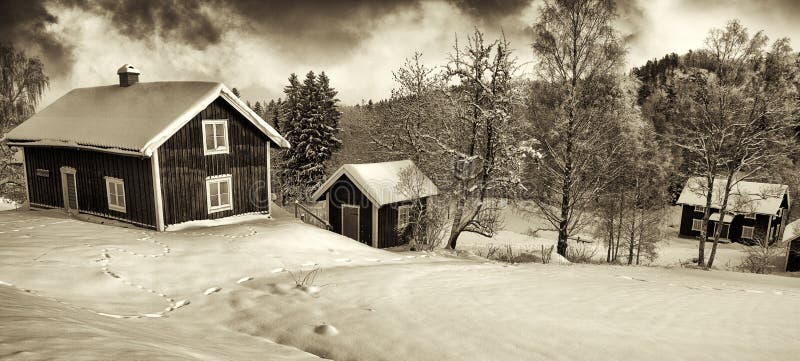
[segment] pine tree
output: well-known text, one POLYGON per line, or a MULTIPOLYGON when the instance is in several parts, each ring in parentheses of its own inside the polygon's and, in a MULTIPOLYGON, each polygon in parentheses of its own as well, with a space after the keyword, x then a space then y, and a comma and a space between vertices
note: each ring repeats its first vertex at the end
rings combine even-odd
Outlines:
POLYGON ((258 101, 257 100, 252 109, 253 109, 254 112, 260 116, 263 116, 264 114, 264 110, 260 102, 258 101))
POLYGON ((289 79, 290 84, 283 90, 287 97, 285 102, 277 106, 283 110, 283 120, 274 119, 292 147, 284 152, 285 169, 283 174, 284 186, 292 199, 306 199, 323 181, 326 167, 334 152, 341 147, 341 142, 337 137, 339 119, 341 115, 336 105, 336 91, 330 87, 329 80, 324 74, 319 77, 311 70, 301 84, 294 73, 289 79))
POLYGON ((320 111, 323 123, 326 127, 323 136, 323 143, 329 148, 331 152, 336 152, 341 148, 342 142, 338 137, 339 127, 339 121, 342 115, 336 104, 339 100, 335 97, 338 93, 335 89, 330 86, 330 80, 323 71, 318 78, 317 85, 321 94, 320 111))
POLYGON ((234 87, 234 88, 231 89, 232 92, 236 97, 241 98, 240 93, 238 89, 234 87))

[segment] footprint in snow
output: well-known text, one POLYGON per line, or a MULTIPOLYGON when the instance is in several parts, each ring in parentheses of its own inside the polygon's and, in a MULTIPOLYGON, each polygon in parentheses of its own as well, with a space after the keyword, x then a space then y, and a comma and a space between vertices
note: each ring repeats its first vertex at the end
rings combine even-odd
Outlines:
POLYGON ((394 258, 391 260, 396 261, 401 261, 402 259, 402 257, 397 257, 399 258, 394 258))
POLYGON ((778 290, 774 290, 773 293, 776 295, 781 295, 785 294, 783 292, 778 290))
POLYGON ((309 267, 319 265, 315 262, 311 261, 307 262, 306 262, 301 265, 301 266, 305 267, 309 267))
POLYGON ((219 287, 213 287, 204 291, 204 295, 210 295, 214 293, 218 292, 222 289, 219 287))
POLYGON ((364 260, 371 262, 381 262, 380 259, 374 258, 367 258, 364 260))
POLYGON ((237 284, 240 284, 251 280, 254 278, 251 276, 246 276, 236 281, 237 284))
POLYGON ((334 260, 336 261, 334 262, 351 262, 351 259, 347 258, 339 258, 334 260))
POLYGON ((283 268, 276 268, 272 270, 271 273, 278 273, 283 272, 286 270, 283 268))
POLYGON ((763 293, 763 291, 753 290, 746 289, 742 291, 745 291, 743 292, 750 293, 754 293, 759 294, 763 293))
POLYGON ((314 328, 314 332, 321 335, 330 336, 334 336, 339 334, 339 331, 333 326, 332 325, 322 324, 323 325, 319 325, 314 328))

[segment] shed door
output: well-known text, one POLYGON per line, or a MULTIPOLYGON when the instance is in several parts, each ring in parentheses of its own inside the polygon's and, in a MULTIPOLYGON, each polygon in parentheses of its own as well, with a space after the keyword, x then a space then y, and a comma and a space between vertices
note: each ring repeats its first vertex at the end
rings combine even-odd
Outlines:
POLYGON ((64 204, 64 208, 70 212, 74 212, 78 210, 78 203, 76 179, 76 173, 75 169, 68 167, 62 167, 61 169, 62 191, 64 204))
POLYGON ((359 207, 352 205, 347 205, 343 204, 341 212, 342 216, 342 235, 353 239, 359 241, 359 207))

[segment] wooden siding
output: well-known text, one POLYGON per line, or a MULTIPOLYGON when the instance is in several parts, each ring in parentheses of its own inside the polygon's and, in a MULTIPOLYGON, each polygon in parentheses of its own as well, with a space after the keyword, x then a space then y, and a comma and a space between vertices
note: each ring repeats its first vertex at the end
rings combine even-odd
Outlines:
POLYGON ((800 271, 800 238, 796 237, 791 240, 788 246, 788 251, 786 263, 786 272, 796 272, 800 271))
POLYGON ((66 166, 76 169, 76 177, 79 211, 86 213, 113 218, 148 227, 155 227, 155 213, 150 159, 85 150, 65 148, 25 146, 26 173, 30 196, 30 201, 34 206, 39 205, 63 208, 63 200, 60 168, 66 166), (126 204, 126 213, 108 209, 105 176, 122 179, 124 183, 126 204), (37 169, 46 169, 49 173, 48 178, 37 175, 37 169))
MULTIPOLYGON (((744 215, 736 215, 731 222, 728 237, 732 241, 746 243, 750 243, 750 240, 745 240, 741 239, 742 229, 743 226, 750 226, 754 227, 754 235, 764 237, 767 235, 769 220, 769 216, 761 214, 757 214, 755 220, 745 218, 744 215)), ((689 237, 699 237, 701 232, 692 230, 692 219, 702 219, 704 213, 700 212, 694 212, 694 206, 682 205, 681 220, 679 235, 689 237)), ((776 216, 773 220, 774 231, 782 222, 781 217, 776 216)), ((710 239, 713 235, 713 221, 709 221, 708 232, 710 239)), ((712 209, 712 213, 720 211, 717 209, 712 209)))
POLYGON ((271 140, 222 99, 218 98, 190 121, 158 148, 165 221, 166 225, 195 220, 214 219, 239 214, 257 212, 268 212, 268 204, 269 196, 267 188, 268 175, 267 158, 271 140), (231 173, 233 197, 232 209, 208 214, 206 184, 206 177, 231 173), (228 132, 229 154, 204 155, 202 121, 208 119, 228 119, 228 132))
POLYGON ((359 205, 360 210, 360 226, 359 228, 360 242, 368 245, 372 245, 372 204, 362 191, 356 187, 352 181, 344 174, 340 179, 335 182, 329 189, 327 194, 329 207, 328 211, 329 219, 333 232, 342 234, 341 221, 341 204, 359 205))
POLYGON ((408 243, 408 239, 406 234, 401 235, 397 233, 398 215, 398 208, 402 205, 411 204, 411 202, 403 202, 385 205, 379 209, 378 220, 379 218, 378 239, 378 248, 396 247, 408 243))

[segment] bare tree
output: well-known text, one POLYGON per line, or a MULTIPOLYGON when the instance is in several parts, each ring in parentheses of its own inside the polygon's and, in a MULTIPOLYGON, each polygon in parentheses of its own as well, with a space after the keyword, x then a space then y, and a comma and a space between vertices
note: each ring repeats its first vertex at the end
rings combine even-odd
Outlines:
POLYGON ((689 74, 682 74, 677 77, 676 86, 678 119, 684 119, 675 128, 675 133, 671 138, 672 142, 683 150, 690 174, 703 177, 706 181, 701 191, 705 195, 706 203, 698 249, 698 266, 711 268, 723 226, 714 228, 712 249, 706 264, 705 260, 705 247, 712 204, 719 208, 720 222, 724 224, 724 217, 729 210, 729 197, 739 182, 761 175, 763 171, 793 154, 796 150, 795 131, 798 124, 796 89, 793 84, 797 72, 788 70, 796 66, 789 60, 793 55, 787 40, 781 39, 774 43, 771 52, 765 53, 763 49, 768 39, 760 31, 750 38, 746 28, 734 19, 722 30, 712 30, 706 42, 707 50, 715 61, 715 72, 711 73, 703 70, 689 70, 689 74), (785 64, 781 72, 771 68, 785 64))
POLYGON ((407 224, 402 225, 396 232, 408 237, 410 250, 416 250, 420 249, 431 250, 438 248, 445 233, 446 214, 445 210, 446 204, 442 204, 434 197, 428 197, 430 181, 417 167, 410 167, 400 171, 400 180, 397 187, 399 192, 411 201, 411 209, 407 224))
MULTIPOLYGON (((16 50, 13 45, 0 45, 0 137, 12 128, 25 120, 33 114, 42 97, 45 90, 49 85, 49 78, 44 74, 42 62, 37 57, 28 57, 24 52, 16 50)), ((0 192, 17 195, 11 198, 24 198, 20 195, 24 185, 23 175, 20 168, 13 163, 16 151, 3 142, 0 145, 0 192)))
POLYGON ((399 87, 393 93, 392 104, 399 114, 393 129, 400 129, 397 133, 388 134, 385 128, 373 133, 373 140, 388 151, 402 153, 407 152, 427 159, 420 162, 424 171, 429 164, 437 170, 435 180, 443 179, 446 189, 450 189, 454 204, 451 227, 448 238, 448 247, 454 249, 461 232, 474 232, 489 237, 493 236, 500 223, 498 198, 511 193, 519 183, 519 167, 514 158, 518 153, 513 137, 515 105, 518 100, 513 81, 516 65, 509 43, 504 38, 487 44, 481 31, 476 30, 463 48, 456 44, 444 72, 439 73, 421 64, 419 54, 407 61, 404 67, 394 74, 399 87))
POLYGON ((567 239, 585 225, 584 214, 598 193, 618 169, 613 163, 603 161, 603 157, 618 151, 613 139, 618 127, 612 116, 618 103, 606 99, 616 87, 625 51, 613 26, 616 16, 614 2, 605 0, 562 0, 558 1, 545 1, 534 29, 535 37, 533 48, 537 60, 539 80, 534 84, 532 112, 533 136, 540 146, 542 156, 536 159, 534 187, 530 195, 538 210, 558 231, 557 252, 564 257, 567 253, 567 239))

